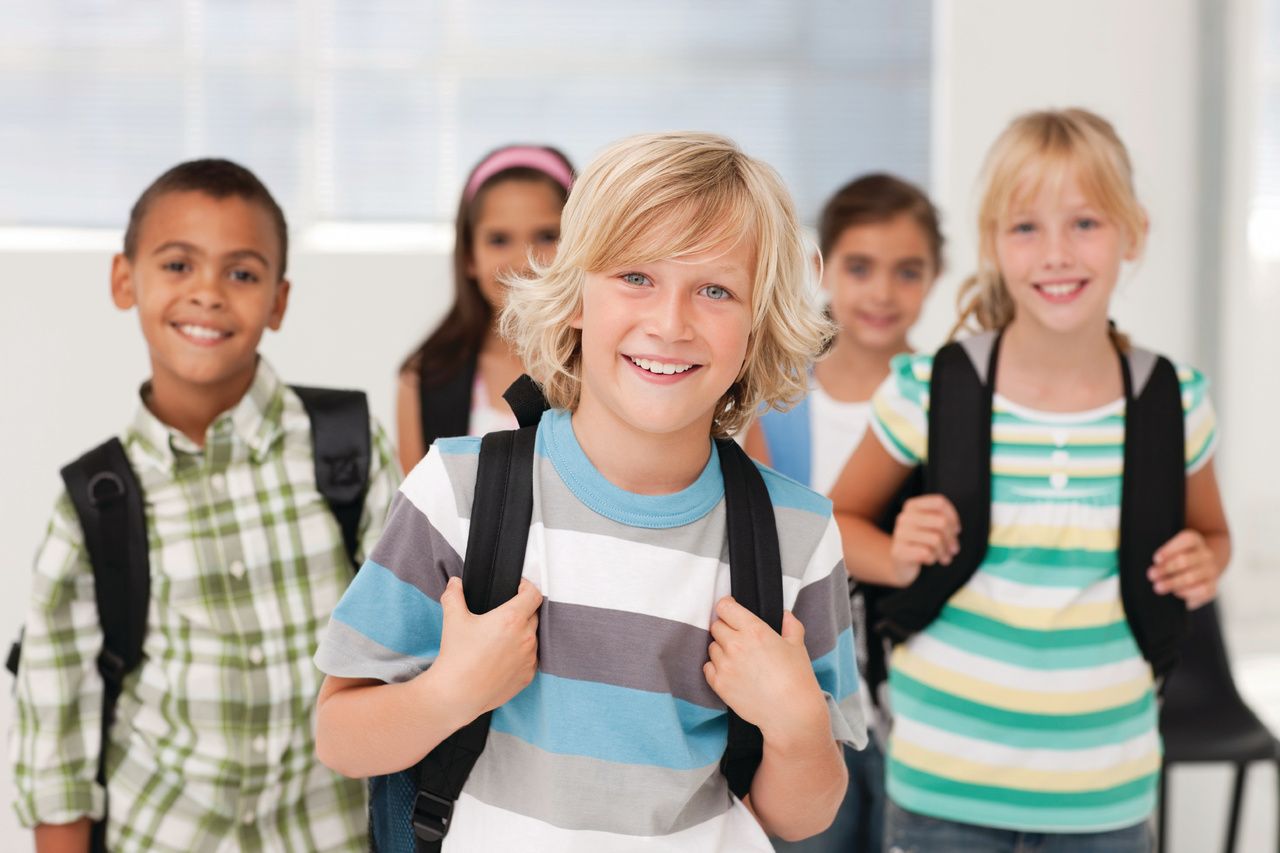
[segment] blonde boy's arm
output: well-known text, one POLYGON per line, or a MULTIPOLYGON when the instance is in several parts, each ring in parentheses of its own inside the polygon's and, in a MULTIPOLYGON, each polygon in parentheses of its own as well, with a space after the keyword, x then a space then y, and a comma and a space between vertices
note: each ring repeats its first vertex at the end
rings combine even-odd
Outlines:
POLYGON ((805 702, 806 708, 797 710, 798 725, 791 731, 773 731, 765 733, 762 761, 753 780, 748 804, 767 833, 788 841, 795 841, 815 835, 827 829, 833 821, 846 792, 847 772, 840 746, 831 735, 829 712, 820 694, 813 701, 805 702))
POLYGON ((878 528, 876 521, 911 473, 911 469, 894 459, 884 448, 872 431, 868 430, 839 476, 830 494, 843 545, 845 567, 851 577, 859 581, 885 586, 902 587, 914 580, 914 575, 895 566, 891 551, 892 537, 878 528))
POLYGON ((469 612, 460 579, 451 579, 440 599, 443 615, 439 655, 430 666, 407 682, 389 684, 374 680, 327 676, 318 699, 315 748, 321 762, 343 775, 356 778, 397 772, 415 764, 448 736, 483 713, 506 703, 532 681, 537 663, 537 625, 542 596, 530 582, 523 579, 515 597, 482 615, 469 612))
POLYGON ((41 824, 34 827, 36 853, 88 853, 90 848, 91 822, 87 817, 68 824, 41 824))
POLYGON ((391 684, 369 679, 356 679, 327 676, 319 693, 316 726, 316 752, 321 762, 344 776, 360 778, 397 772, 415 764, 446 738, 476 717, 467 707, 464 694, 442 683, 436 670, 429 668, 408 682, 391 684))

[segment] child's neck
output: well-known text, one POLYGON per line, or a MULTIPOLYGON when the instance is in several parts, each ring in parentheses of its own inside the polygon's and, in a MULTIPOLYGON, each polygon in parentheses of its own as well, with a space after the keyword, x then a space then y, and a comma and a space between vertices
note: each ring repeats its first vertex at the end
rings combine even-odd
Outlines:
POLYGON ((1079 411, 1107 404, 1123 395, 1123 381, 1107 324, 1088 330, 1078 330, 1069 334, 1059 334, 1022 322, 1015 318, 1006 329, 1002 339, 996 389, 1009 400, 1048 411, 1079 411))
POLYGON ((576 439, 592 465, 614 486, 634 494, 647 495, 671 494, 683 490, 695 482, 708 462, 710 450, 710 418, 673 433, 656 434, 630 427, 585 398, 574 412, 571 421, 576 439))
POLYGON ((891 346, 881 349, 868 348, 859 344, 850 334, 838 334, 827 355, 815 364, 814 370, 816 379, 823 390, 833 399, 843 402, 863 402, 869 399, 889 372, 891 359, 897 354, 910 351, 910 346, 904 337, 891 346))
POLYGON ((256 372, 256 365, 254 370, 212 387, 193 386, 162 371, 154 371, 150 384, 150 392, 144 402, 155 417, 168 426, 179 431, 199 447, 203 447, 209 426, 222 414, 236 406, 251 386, 256 372))

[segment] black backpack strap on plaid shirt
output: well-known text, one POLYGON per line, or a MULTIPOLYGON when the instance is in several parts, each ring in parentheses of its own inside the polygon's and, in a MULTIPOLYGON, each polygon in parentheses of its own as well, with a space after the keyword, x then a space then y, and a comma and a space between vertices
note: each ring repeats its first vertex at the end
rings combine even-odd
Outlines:
MULTIPOLYGON (((106 793, 107 744, 125 677, 141 663, 150 599, 149 550, 143 494, 120 441, 114 437, 60 470, 69 497, 79 519, 87 553, 93 569, 96 604, 103 635, 103 647, 97 663, 103 682, 102 727, 96 779, 106 793)), ((91 851, 106 851, 107 799, 102 819, 92 826, 91 851)))
MULTIPOLYGON (((522 574, 533 502, 533 469, 536 422, 517 430, 492 432, 482 439, 472 511, 462 577, 465 600, 472 613, 485 613, 516 595, 522 574)), ((417 853, 438 853, 450 826, 454 804, 486 743, 492 713, 488 711, 444 740, 418 764, 414 771, 417 787, 411 818, 417 853)))
POLYGON ((316 484, 340 527, 345 551, 354 568, 359 568, 356 556, 359 545, 359 525, 367 492, 372 453, 369 410, 366 394, 360 391, 291 386, 301 401, 310 418, 316 484))
MULTIPOLYGON (((716 444, 724 485, 732 594, 735 600, 762 619, 776 632, 780 633, 783 614, 782 571, 777 531, 772 502, 759 470, 737 443, 730 439, 717 439, 716 444)), ((760 730, 729 710, 728 745, 721 761, 721 768, 732 792, 740 798, 747 796, 763 755, 763 742, 760 730)))

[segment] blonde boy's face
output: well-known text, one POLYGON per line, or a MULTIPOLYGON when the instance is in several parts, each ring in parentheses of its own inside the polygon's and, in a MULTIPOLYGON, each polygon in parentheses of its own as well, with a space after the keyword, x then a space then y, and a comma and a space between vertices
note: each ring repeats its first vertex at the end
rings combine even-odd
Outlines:
POLYGON ((582 391, 575 418, 618 435, 638 432, 668 436, 683 434, 704 443, 710 434, 715 407, 743 370, 751 329, 755 252, 751 241, 740 239, 736 245, 722 244, 702 254, 676 259, 666 259, 586 276, 581 310, 573 325, 582 330, 581 359, 582 391))
POLYGON ((281 277, 280 239, 272 218, 261 204, 234 196, 219 199, 200 192, 169 192, 154 199, 141 222, 133 259, 117 255, 112 269, 112 298, 122 310, 136 307, 152 364, 153 393, 231 396, 248 388, 256 369, 257 347, 265 328, 279 329, 285 311, 289 286, 281 277))

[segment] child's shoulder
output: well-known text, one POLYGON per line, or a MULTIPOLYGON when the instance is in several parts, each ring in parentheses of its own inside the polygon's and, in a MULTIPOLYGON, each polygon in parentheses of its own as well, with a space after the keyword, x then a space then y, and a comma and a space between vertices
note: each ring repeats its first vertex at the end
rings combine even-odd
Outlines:
POLYGON ((934 359, 934 353, 900 353, 891 359, 889 373, 881 387, 881 392, 904 398, 922 405, 927 401, 934 359))
POLYGON ((789 509, 824 518, 832 515, 832 501, 809 487, 753 459, 754 464, 761 474, 775 509, 789 509))

